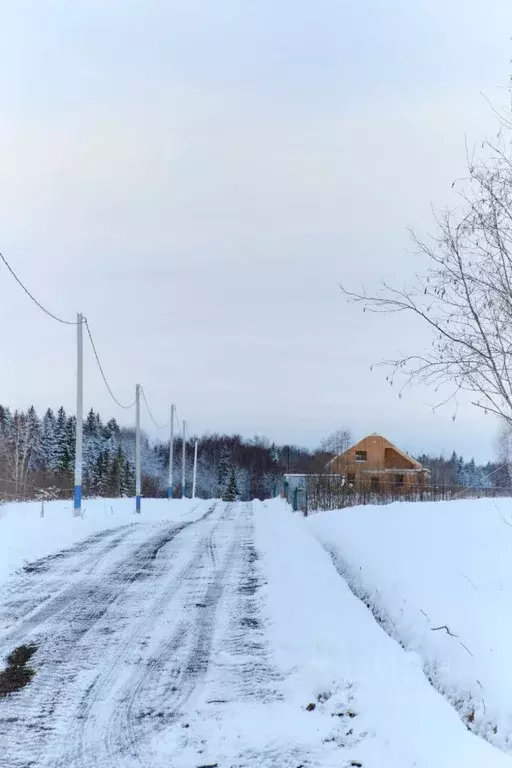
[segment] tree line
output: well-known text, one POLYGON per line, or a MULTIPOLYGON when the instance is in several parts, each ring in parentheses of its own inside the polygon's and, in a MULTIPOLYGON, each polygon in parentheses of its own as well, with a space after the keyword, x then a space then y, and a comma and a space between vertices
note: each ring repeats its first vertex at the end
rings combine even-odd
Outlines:
MULTIPOLYGON (((278 445, 259 435, 248 439, 239 435, 207 434, 201 436, 197 472, 197 496, 205 498, 239 498, 243 500, 268 498, 281 490, 285 473, 310 474, 324 473, 329 459, 347 448, 350 442, 348 430, 339 430, 326 439, 314 450, 294 445, 278 445)), ((71 494, 74 481, 76 418, 61 406, 55 411, 49 407, 41 418, 32 406, 25 412, 0 405, 0 499, 68 498, 71 494)), ((98 412, 91 408, 84 420, 83 435, 83 490, 85 496, 133 496, 135 492, 135 429, 120 426, 114 418, 104 421, 98 412)), ((455 453, 448 459, 424 455, 416 457, 431 473, 431 484, 467 487, 507 487, 511 486, 507 453, 502 439, 501 463, 477 465, 473 459, 467 462, 455 453)), ((141 441, 142 495, 157 497, 167 495, 169 468, 169 441, 151 441, 143 433, 141 441)), ((174 496, 181 496, 182 460, 182 438, 175 438, 173 480, 174 496)), ((191 495, 195 436, 186 442, 186 495, 191 495)))
MULTIPOLYGON (((41 418, 32 405, 27 411, 12 411, 7 406, 0 406, 0 499, 66 498, 70 496, 74 482, 76 418, 61 406, 56 411, 49 407, 41 418)), ((238 435, 209 434, 201 437, 197 474, 197 495, 201 497, 265 498, 278 491, 285 468, 284 449, 260 437, 245 439, 238 435)), ((85 496, 133 496, 135 492, 135 429, 120 426, 114 418, 105 422, 97 411, 91 409, 84 420, 83 433, 83 490, 85 496)), ((151 441, 142 433, 141 443, 142 491, 145 496, 163 496, 167 494, 169 471, 169 441, 151 441)), ((178 436, 174 448, 173 487, 175 496, 181 496, 183 442, 178 436)), ((190 495, 192 487, 194 436, 186 444, 186 495, 190 495)), ((307 451, 288 449, 287 460, 296 460, 307 457, 307 451)))
POLYGON ((468 461, 454 451, 449 458, 423 454, 415 457, 424 467, 430 470, 430 477, 429 484, 439 489, 460 487, 461 488, 489 489, 493 488, 500 489, 508 489, 512 487, 508 463, 502 461, 477 464, 473 458, 468 461))

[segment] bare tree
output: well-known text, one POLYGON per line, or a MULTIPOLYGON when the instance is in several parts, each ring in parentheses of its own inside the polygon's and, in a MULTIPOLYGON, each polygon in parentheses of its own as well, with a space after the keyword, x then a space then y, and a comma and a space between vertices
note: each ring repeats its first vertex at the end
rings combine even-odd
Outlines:
POLYGON ((31 453, 33 446, 33 436, 31 432, 31 426, 27 415, 16 410, 10 423, 8 442, 9 449, 7 454, 9 478, 12 482, 15 494, 23 494, 27 484, 31 453))
POLYGON ((424 383, 448 389, 446 397, 439 399, 446 401, 463 391, 471 393, 473 404, 512 423, 512 157, 506 135, 510 135, 511 126, 503 122, 497 145, 483 143, 481 160, 468 159, 469 178, 462 180, 461 205, 454 211, 447 211, 437 220, 438 233, 429 240, 423 240, 410 233, 420 255, 427 258, 428 266, 424 273, 416 276, 410 285, 400 290, 385 283, 376 294, 352 292, 341 286, 343 292, 349 299, 363 303, 366 309, 377 312, 404 312, 417 316, 431 329, 433 337, 431 348, 415 354, 384 362, 391 366, 391 384, 398 372, 405 375, 405 384, 424 383))
POLYGON ((323 452, 337 456, 345 452, 351 444, 351 434, 349 429, 342 428, 333 432, 326 438, 321 441, 320 450, 323 452))

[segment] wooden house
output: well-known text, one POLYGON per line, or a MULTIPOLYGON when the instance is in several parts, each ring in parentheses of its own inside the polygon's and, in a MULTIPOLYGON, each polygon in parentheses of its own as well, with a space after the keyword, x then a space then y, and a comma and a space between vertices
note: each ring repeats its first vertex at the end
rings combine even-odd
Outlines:
POLYGON ((420 463, 402 451, 384 437, 377 434, 373 434, 366 437, 340 455, 333 458, 327 465, 327 472, 343 475, 348 485, 352 486, 356 492, 392 493, 397 492, 421 492, 429 482, 429 470, 425 469, 420 463))

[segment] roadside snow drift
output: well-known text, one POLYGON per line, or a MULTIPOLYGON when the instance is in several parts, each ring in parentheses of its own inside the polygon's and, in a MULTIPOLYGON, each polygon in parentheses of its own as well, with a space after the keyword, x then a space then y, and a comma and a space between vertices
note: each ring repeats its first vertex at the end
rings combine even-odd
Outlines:
POLYGON ((366 768, 435 768, 512 766, 512 760, 469 732, 450 705, 431 687, 422 671, 419 654, 406 652, 380 628, 367 608, 355 597, 336 571, 328 553, 313 541, 302 519, 279 501, 274 501, 255 516, 257 548, 262 552, 267 583, 263 596, 269 624, 268 632, 277 666, 284 674, 285 701, 296 702, 296 711, 310 701, 316 703, 316 708, 299 722, 294 718, 290 738, 310 740, 311 765, 362 765, 366 768), (333 751, 322 763, 320 758, 330 743, 333 751), (323 751, 314 747, 319 737, 323 744, 323 751), (343 745, 342 755, 335 749, 343 745))
POLYGON ((353 591, 368 604, 386 631, 416 656, 433 685, 452 703, 468 728, 508 752, 512 751, 512 501, 484 499, 433 503, 397 503, 387 506, 369 506, 319 513, 310 517, 304 524, 332 555, 338 571, 345 576, 353 591))

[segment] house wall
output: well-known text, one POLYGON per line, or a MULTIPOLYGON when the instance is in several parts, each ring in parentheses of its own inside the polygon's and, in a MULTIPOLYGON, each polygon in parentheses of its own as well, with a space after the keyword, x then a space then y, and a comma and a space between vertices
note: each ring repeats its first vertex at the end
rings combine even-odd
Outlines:
POLYGON ((396 489, 397 485, 402 485, 405 490, 428 484, 428 473, 422 469, 417 469, 417 465, 398 453, 386 439, 381 436, 369 436, 350 448, 344 455, 335 458, 331 464, 330 468, 333 473, 346 475, 355 484, 358 490, 371 490, 373 485, 375 490, 386 491, 396 489), (367 451, 366 462, 358 461, 356 457, 358 451, 367 451))
POLYGON ((389 446, 388 442, 383 438, 379 436, 371 436, 362 440, 354 446, 353 446, 341 456, 335 458, 331 465, 331 469, 336 473, 347 473, 347 472, 359 474, 361 470, 370 468, 384 470, 385 468, 385 448, 389 446), (365 450, 367 453, 367 462, 358 462, 356 459, 356 451, 365 450))
POLYGON ((400 455, 397 451, 389 447, 384 447, 384 462, 386 468, 407 469, 415 468, 413 464, 404 457, 400 455))

